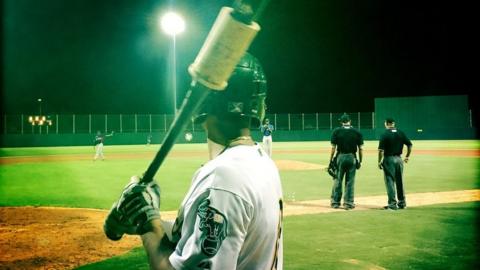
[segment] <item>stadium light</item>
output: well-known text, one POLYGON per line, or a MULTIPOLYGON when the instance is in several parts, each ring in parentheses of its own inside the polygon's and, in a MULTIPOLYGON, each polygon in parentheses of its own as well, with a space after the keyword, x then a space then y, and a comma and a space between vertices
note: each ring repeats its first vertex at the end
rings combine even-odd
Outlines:
POLYGON ((39 126, 39 129, 41 135, 41 127, 45 125, 47 126, 47 134, 48 132, 48 126, 51 126, 53 122, 50 118, 50 116, 46 116, 42 114, 42 98, 38 98, 37 101, 39 104, 39 114, 37 115, 32 115, 28 117, 28 121, 32 126, 32 132, 33 130, 33 126, 39 126))
POLYGON ((162 30, 167 34, 173 36, 174 36, 181 33, 185 30, 185 23, 182 17, 181 16, 174 12, 169 12, 162 16, 162 17, 160 22, 162 30))
POLYGON ((160 25, 163 31, 168 35, 172 36, 173 46, 173 54, 172 58, 173 66, 173 87, 174 105, 173 103, 174 109, 174 115, 178 114, 177 113, 176 80, 176 35, 182 33, 185 29, 185 22, 181 16, 174 12, 169 12, 161 17, 160 21, 160 25))
POLYGON ((43 99, 39 98, 37 100, 39 103, 39 114, 42 115, 42 100, 43 99))

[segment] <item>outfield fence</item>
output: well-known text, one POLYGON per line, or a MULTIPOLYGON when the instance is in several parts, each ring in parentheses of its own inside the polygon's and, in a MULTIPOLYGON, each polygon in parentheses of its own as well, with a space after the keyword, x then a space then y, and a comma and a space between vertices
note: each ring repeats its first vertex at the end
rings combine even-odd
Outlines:
MULTIPOLYGON (((42 116, 22 115, 4 115, 1 134, 92 134, 100 131, 103 133, 109 133, 113 131, 117 133, 143 133, 164 132, 168 130, 174 119, 174 115, 168 114, 59 114, 53 114, 42 116)), ((302 113, 300 114, 267 114, 266 116, 275 127, 276 130, 291 131, 314 130, 331 130, 339 125, 338 118, 344 113, 314 113, 308 114, 302 113)), ((349 114, 351 118, 353 126, 359 129, 376 129, 375 117, 375 113, 371 112, 354 112, 349 114)), ((201 125, 193 121, 188 125, 187 130, 196 132, 201 130, 201 125)))

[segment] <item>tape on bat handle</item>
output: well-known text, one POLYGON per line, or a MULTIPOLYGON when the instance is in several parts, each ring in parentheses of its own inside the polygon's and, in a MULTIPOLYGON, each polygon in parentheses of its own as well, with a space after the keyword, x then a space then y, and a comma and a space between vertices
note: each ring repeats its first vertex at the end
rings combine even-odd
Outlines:
POLYGON ((197 81, 203 85, 213 90, 224 90, 231 75, 236 65, 247 50, 256 35, 260 30, 260 26, 254 22, 246 24, 236 20, 232 15, 233 9, 229 7, 223 7, 220 12, 204 44, 194 62, 190 66, 188 70, 193 80, 197 81))

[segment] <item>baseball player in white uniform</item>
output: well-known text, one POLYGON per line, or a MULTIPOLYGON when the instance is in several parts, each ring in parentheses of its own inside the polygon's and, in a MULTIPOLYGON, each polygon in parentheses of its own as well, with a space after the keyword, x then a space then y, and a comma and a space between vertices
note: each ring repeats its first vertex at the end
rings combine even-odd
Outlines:
POLYGON ((103 151, 105 137, 113 136, 113 132, 110 134, 104 135, 99 131, 98 130, 94 141, 95 154, 94 159, 95 162, 98 158, 102 158, 100 159, 104 160, 104 156, 103 151))
POLYGON ((118 228, 127 233, 141 235, 152 269, 283 269, 282 190, 278 170, 267 154, 250 136, 250 128, 252 119, 260 123, 264 115, 266 91, 266 82, 263 71, 257 59, 247 53, 237 66, 225 91, 211 92, 196 118, 203 126, 207 133, 210 160, 195 173, 189 190, 182 203, 174 223, 163 221, 158 213, 160 196, 159 188, 154 183, 142 188, 130 183, 115 206, 122 210, 122 218, 135 220, 134 225, 115 221, 108 228, 118 228), (134 195, 135 189, 140 190, 140 195, 134 195))
POLYGON ((261 133, 262 131, 263 137, 262 142, 264 150, 265 150, 271 158, 272 155, 272 133, 274 129, 274 127, 271 123, 270 125, 269 119, 265 119, 265 123, 264 124, 261 128, 261 133))

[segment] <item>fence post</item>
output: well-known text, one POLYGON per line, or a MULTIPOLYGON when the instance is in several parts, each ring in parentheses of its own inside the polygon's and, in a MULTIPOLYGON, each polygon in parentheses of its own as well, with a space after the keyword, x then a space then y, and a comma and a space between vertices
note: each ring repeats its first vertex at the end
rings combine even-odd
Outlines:
POLYGON ((133 115, 136 117, 134 117, 135 123, 135 133, 137 133, 137 114, 133 115))
POLYGON ((57 113, 56 115, 56 134, 58 134, 59 128, 59 117, 57 113))
POLYGON ((107 114, 105 114, 105 133, 109 132, 108 131, 108 125, 107 114))
POLYGON ((120 124, 120 133, 123 133, 123 126, 122 115, 121 113, 119 118, 120 124))
POLYGON ((75 114, 72 115, 73 129, 73 134, 75 134, 75 114))
POLYGON ((372 112, 372 129, 375 129, 375 112, 372 112))
POLYGON ((165 113, 164 115, 164 131, 167 131, 167 119, 165 118, 167 118, 165 113))
POLYGON ((288 129, 290 132, 291 128, 290 117, 290 113, 288 113, 288 129))
POLYGON ((319 126, 318 119, 319 121, 318 117, 318 113, 316 113, 316 130, 319 130, 319 126))
MULTIPOLYGON (((21 116, 21 134, 24 134, 24 117, 22 113, 21 116)), ((7 129, 6 126, 7 128, 6 124, 6 120, 5 122, 5 133, 7 133, 7 129)))
POLYGON ((332 115, 332 113, 330 113, 329 117, 330 115, 330 130, 334 129, 333 128, 332 115))
POLYGON ((304 123, 304 113, 302 113, 302 130, 306 129, 305 128, 304 123))
POLYGON ((360 112, 358 112, 358 129, 361 129, 361 123, 360 116, 360 112))
MULTIPOLYGON (((274 117, 274 123, 275 127, 273 127, 277 130, 278 129, 277 122, 277 115, 275 112, 274 117)), ((261 123, 260 123, 261 125, 263 124, 261 123)))
POLYGON ((473 126, 472 111, 470 108, 469 112, 469 116, 470 128, 474 127, 473 126))
POLYGON ((153 132, 152 131, 152 116, 153 115, 149 114, 149 133, 153 132))
POLYGON ((191 120, 192 128, 192 133, 195 132, 194 125, 194 119, 193 116, 191 120))

